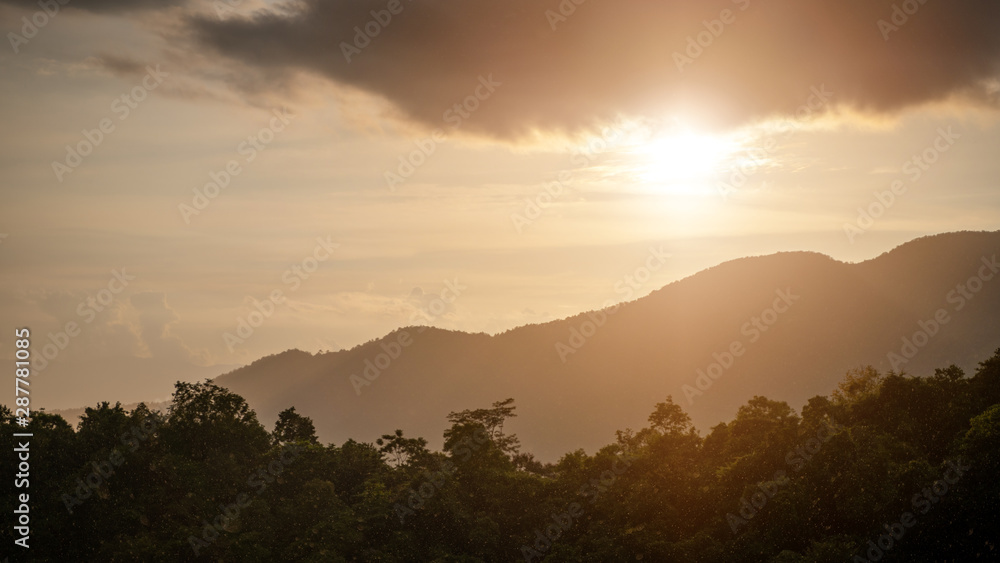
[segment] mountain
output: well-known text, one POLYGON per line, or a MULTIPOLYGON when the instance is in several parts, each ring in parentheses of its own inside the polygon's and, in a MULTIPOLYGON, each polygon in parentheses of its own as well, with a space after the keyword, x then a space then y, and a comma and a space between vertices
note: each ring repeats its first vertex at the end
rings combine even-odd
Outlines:
POLYGON ((655 404, 671 394, 702 430, 731 417, 754 394, 785 401, 798 409, 812 396, 830 393, 848 370, 869 364, 879 369, 925 375, 954 363, 968 371, 1000 345, 1000 277, 996 257, 1000 252, 1000 232, 963 232, 920 238, 862 263, 843 263, 818 253, 794 252, 732 260, 670 284, 645 297, 607 310, 542 324, 524 326, 494 336, 415 327, 404 328, 349 350, 316 355, 294 350, 264 358, 216 379, 217 383, 245 396, 267 426, 273 423, 278 412, 290 406, 313 418, 322 440, 339 443, 350 437, 367 441, 400 427, 439 448, 448 412, 484 406, 513 396, 519 413, 509 428, 520 436, 524 450, 547 462, 578 447, 591 451, 614 440, 614 430, 641 427, 655 404), (367 368, 372 380, 360 385, 367 368))

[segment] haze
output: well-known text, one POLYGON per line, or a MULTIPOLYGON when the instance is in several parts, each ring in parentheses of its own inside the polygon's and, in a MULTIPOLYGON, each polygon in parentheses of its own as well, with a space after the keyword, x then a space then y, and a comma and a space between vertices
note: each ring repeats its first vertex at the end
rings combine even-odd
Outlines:
MULTIPOLYGON (((997 105, 998 11, 996 4, 929 2, 903 19, 888 4, 857 0, 832 3, 756 2, 583 3, 570 10, 555 2, 321 2, 273 3, 71 1, 28 38, 24 21, 40 9, 26 0, 0 2, 0 29, 15 35, 0 51, 0 113, 6 133, 0 141, 0 313, 7 322, 64 343, 46 364, 53 388, 66 378, 85 379, 106 400, 162 399, 169 388, 137 376, 126 394, 114 382, 144 358, 175 375, 211 376, 292 347, 311 352, 348 348, 412 324, 492 334, 637 298, 727 259, 791 250, 817 251, 843 261, 867 260, 919 236, 962 230, 995 230, 1000 209, 997 105), (68 341, 59 335, 71 321, 80 328, 68 341), (378 17, 375 37, 356 35, 378 17)), ((72 396, 53 401, 40 394, 35 406, 81 407, 72 396)))

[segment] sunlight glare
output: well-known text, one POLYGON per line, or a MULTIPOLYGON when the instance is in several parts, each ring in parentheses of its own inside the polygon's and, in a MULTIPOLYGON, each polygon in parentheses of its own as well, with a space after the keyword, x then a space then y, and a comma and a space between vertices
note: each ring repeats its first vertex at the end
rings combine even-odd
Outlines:
POLYGON ((712 190, 712 180, 724 171, 730 158, 736 155, 740 148, 739 144, 731 138, 719 135, 702 134, 691 130, 686 130, 679 132, 656 136, 637 146, 632 151, 636 161, 638 179, 643 183, 671 193, 703 194, 712 190))

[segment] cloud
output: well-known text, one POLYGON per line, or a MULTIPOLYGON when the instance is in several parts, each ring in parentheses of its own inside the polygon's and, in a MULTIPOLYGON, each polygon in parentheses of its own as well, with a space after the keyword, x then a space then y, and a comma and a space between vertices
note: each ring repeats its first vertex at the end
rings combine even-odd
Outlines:
POLYGON ((64 331, 69 323, 75 323, 78 335, 69 340, 66 346, 61 346, 59 356, 62 360, 73 358, 89 360, 112 355, 136 355, 142 352, 142 342, 130 319, 132 311, 125 300, 119 298, 104 306, 93 301, 93 296, 82 292, 58 291, 41 289, 30 291, 18 299, 30 306, 48 320, 38 332, 53 341, 63 339, 59 336, 53 340, 49 335, 64 331))
POLYGON ((433 322, 443 317, 453 316, 455 312, 455 305, 446 301, 439 296, 433 293, 425 293, 421 287, 414 287, 410 293, 408 299, 416 308, 412 318, 417 323, 433 322))
POLYGON ((164 293, 144 292, 133 295, 130 299, 130 303, 138 312, 139 335, 147 350, 153 358, 166 360, 177 360, 202 364, 206 363, 206 358, 194 353, 176 336, 170 333, 170 325, 174 324, 180 318, 168 307, 164 293))
MULTIPOLYGON (((168 8, 185 4, 186 0, 51 0, 45 4, 56 5, 60 9, 65 8, 83 10, 96 13, 112 13, 129 12, 150 11, 168 8)), ((40 9, 40 0, 0 0, 1 3, 17 7, 36 10, 40 9)))
POLYGON ((921 104, 957 98, 995 105, 996 93, 989 89, 998 75, 1000 56, 1000 3, 989 1, 906 0, 896 3, 861 0, 816 1, 784 0, 705 3, 699 0, 600 2, 513 0, 450 0, 404 1, 386 25, 373 24, 373 9, 386 22, 387 0, 304 0, 244 18, 221 19, 191 15, 189 31, 195 43, 246 65, 248 71, 269 73, 272 84, 277 73, 294 74, 304 71, 389 100, 406 118, 433 127, 445 127, 445 112, 474 93, 483 76, 503 84, 464 121, 462 130, 508 139, 538 131, 576 131, 622 115, 655 115, 692 110, 710 125, 731 126, 780 115, 792 115, 808 100, 811 88, 825 86, 837 103, 870 114, 889 114, 921 104), (356 37, 368 25, 375 38, 356 37), (348 61, 343 46, 357 47, 348 61), (724 8, 730 23, 720 21, 724 8))
POLYGON ((147 72, 146 67, 148 66, 135 59, 111 54, 106 54, 99 57, 95 58, 97 64, 114 73, 120 75, 142 76, 147 72))

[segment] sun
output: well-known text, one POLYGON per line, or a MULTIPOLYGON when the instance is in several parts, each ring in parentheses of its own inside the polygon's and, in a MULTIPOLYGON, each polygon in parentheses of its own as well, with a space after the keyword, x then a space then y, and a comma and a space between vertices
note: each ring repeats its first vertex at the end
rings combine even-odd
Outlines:
POLYGON ((702 133, 689 129, 653 135, 632 147, 631 151, 633 171, 637 180, 643 185, 653 188, 657 191, 677 194, 702 195, 714 192, 714 180, 724 172, 730 161, 740 150, 740 143, 730 136, 702 133))

